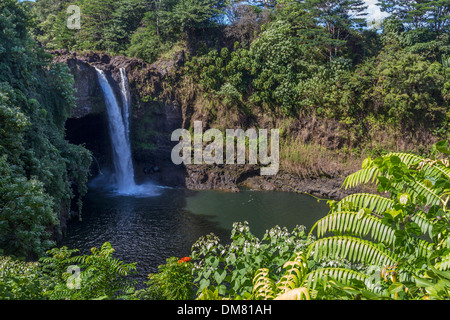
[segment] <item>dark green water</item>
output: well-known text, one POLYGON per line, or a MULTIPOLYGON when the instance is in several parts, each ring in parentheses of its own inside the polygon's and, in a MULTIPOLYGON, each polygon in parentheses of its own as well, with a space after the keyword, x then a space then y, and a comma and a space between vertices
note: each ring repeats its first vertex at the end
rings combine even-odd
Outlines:
POLYGON ((297 225, 306 225, 308 232, 316 220, 328 213, 328 207, 325 201, 318 203, 315 198, 302 194, 279 192, 245 191, 234 193, 214 191, 200 191, 196 192, 183 189, 162 188, 149 186, 145 196, 121 196, 101 188, 92 188, 84 199, 82 221, 73 221, 69 223, 66 237, 60 245, 80 249, 81 253, 89 253, 90 248, 99 247, 105 242, 109 241, 115 250, 115 257, 126 262, 138 262, 137 266, 140 280, 145 280, 148 273, 157 271, 157 266, 164 263, 166 258, 173 256, 181 257, 189 255, 192 244, 200 237, 213 232, 225 242, 229 240, 230 232, 233 222, 249 221, 250 230, 260 238, 266 230, 276 225, 292 230, 297 225))

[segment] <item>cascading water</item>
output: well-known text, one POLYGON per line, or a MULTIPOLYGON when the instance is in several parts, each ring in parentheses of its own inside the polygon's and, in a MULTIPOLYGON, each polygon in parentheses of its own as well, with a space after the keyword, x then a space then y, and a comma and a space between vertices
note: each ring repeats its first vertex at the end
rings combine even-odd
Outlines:
POLYGON ((125 69, 124 68, 120 68, 121 81, 120 84, 121 92, 122 104, 123 108, 122 110, 125 128, 126 136, 128 142, 129 144, 129 112, 131 104, 131 98, 129 88, 129 84, 125 69))
POLYGON ((112 142, 114 169, 115 167, 115 184, 119 193, 133 193, 136 187, 134 177, 134 171, 131 154, 128 131, 128 103, 124 104, 124 111, 126 108, 125 118, 121 111, 114 92, 107 79, 105 73, 101 70, 96 68, 97 73, 100 85, 104 94, 105 101, 108 117, 110 135, 112 142))
POLYGON ((124 69, 120 69, 121 80, 119 84, 122 102, 122 111, 113 90, 105 74, 102 70, 95 68, 98 76, 99 82, 103 92, 108 116, 109 128, 113 152, 113 159, 115 172, 114 181, 117 193, 124 195, 139 196, 157 196, 161 194, 154 189, 157 188, 164 188, 155 186, 152 182, 137 185, 135 182, 134 169, 132 160, 129 133, 129 115, 131 104, 131 99, 128 80, 124 69))

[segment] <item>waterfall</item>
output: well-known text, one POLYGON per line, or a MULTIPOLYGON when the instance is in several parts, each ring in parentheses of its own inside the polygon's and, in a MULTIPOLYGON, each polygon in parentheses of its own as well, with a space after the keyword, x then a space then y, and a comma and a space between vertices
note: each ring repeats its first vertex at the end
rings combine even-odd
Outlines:
POLYGON ((113 90, 108 81, 103 71, 99 69, 95 68, 96 69, 100 85, 104 95, 108 118, 110 135, 112 143, 114 168, 115 170, 115 182, 118 192, 128 194, 133 193, 136 187, 134 176, 134 172, 129 139, 129 131, 128 118, 130 102, 129 97, 128 85, 125 72, 121 70, 122 83, 121 84, 121 89, 123 104, 123 113, 121 110, 113 90))
POLYGON ((131 105, 131 99, 128 80, 125 69, 124 68, 120 68, 121 81, 120 84, 121 92, 122 104, 123 108, 122 111, 124 120, 126 136, 129 143, 129 112, 131 105))

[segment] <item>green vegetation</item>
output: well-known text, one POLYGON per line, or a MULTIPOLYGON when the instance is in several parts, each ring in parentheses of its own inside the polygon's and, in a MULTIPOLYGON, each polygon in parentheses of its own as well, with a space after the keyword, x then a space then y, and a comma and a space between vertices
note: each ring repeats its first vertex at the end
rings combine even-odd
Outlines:
MULTIPOLYGON (((0 248, 0 299, 402 299, 450 299, 450 245, 449 222, 450 175, 448 142, 432 143, 449 139, 450 46, 448 1, 428 1, 426 6, 398 1, 381 1, 381 7, 392 15, 382 23, 379 31, 365 28, 364 2, 355 0, 325 0, 257 2, 253 5, 217 0, 163 0, 159 1, 113 0, 38 0, 34 3, 19 4, 14 0, 1 0, 0 7, 0 248), (309 144, 289 136, 299 119, 316 119, 339 122, 343 144, 337 152, 362 155, 370 152, 361 169, 348 176, 343 184, 346 189, 371 182, 377 186, 377 193, 354 194, 337 202, 330 200, 330 211, 308 234, 300 227, 291 232, 275 227, 258 240, 245 224, 234 224, 230 245, 224 245, 213 235, 201 239, 193 246, 190 258, 169 258, 149 280, 145 289, 136 290, 129 276, 137 267, 112 258, 114 250, 108 242, 99 249, 93 248, 90 255, 74 255, 76 250, 54 247, 54 236, 60 232, 59 217, 68 213, 74 199, 85 195, 91 155, 84 147, 69 144, 65 139, 65 122, 75 104, 73 79, 66 65, 51 64, 51 56, 44 49, 94 50, 137 57, 152 63, 173 52, 175 48, 186 48, 187 58, 185 65, 167 79, 167 87, 184 96, 179 97, 183 103, 201 102, 195 111, 208 114, 211 123, 224 121, 226 112, 242 113, 247 119, 266 118, 287 122, 285 135, 293 139, 283 146, 285 168, 304 174, 292 163, 312 167, 318 157, 328 162, 337 156, 312 139, 309 144), (67 29, 68 4, 79 5, 82 13, 82 28, 67 29), (397 141, 390 139, 395 136, 411 138, 407 150, 391 150, 397 141), (315 155, 307 159, 297 156, 305 151, 315 155)), ((320 173, 323 169, 315 167, 307 170, 320 173)))
POLYGON ((275 228, 269 231, 261 241, 251 234, 247 225, 235 224, 232 233, 232 244, 223 247, 213 235, 201 240, 193 246, 191 258, 192 283, 184 281, 186 286, 197 285, 197 299, 295 299, 299 300, 320 299, 450 299, 450 243, 448 202, 450 198, 450 164, 447 156, 450 152, 447 142, 434 145, 435 157, 427 158, 405 153, 394 153, 373 159, 367 158, 362 165, 362 169, 348 176, 343 185, 347 188, 366 183, 376 183, 377 191, 388 195, 355 193, 339 201, 330 201, 330 213, 317 222, 308 235, 299 229, 289 232, 275 228))
POLYGON ((377 191, 388 195, 355 193, 339 201, 330 201, 330 213, 318 221, 308 235, 302 226, 290 231, 276 227, 270 230, 260 240, 254 236, 246 223, 236 223, 233 227, 230 244, 222 245, 217 237, 212 234, 200 239, 193 245, 191 256, 180 259, 172 257, 154 274, 150 274, 146 289, 135 290, 132 281, 125 277, 136 268, 135 264, 125 264, 112 257, 113 250, 108 242, 99 250, 93 247, 91 255, 71 256, 77 250, 53 249, 38 263, 17 262, 7 257, 0 260, 4 266, 0 275, 0 292, 3 298, 82 299, 165 299, 177 300, 190 299, 295 299, 299 300, 320 299, 450 299, 450 236, 449 232, 450 166, 448 155, 450 151, 447 142, 435 144, 435 156, 427 158, 405 153, 394 153, 373 159, 367 158, 362 165, 362 169, 348 176, 343 187, 351 187, 363 183, 376 183, 377 191), (73 266, 78 267, 79 275, 73 275, 73 266))
POLYGON ((54 245, 54 236, 61 232, 59 225, 60 214, 68 215, 72 199, 76 196, 73 184, 77 185, 77 193, 80 197, 87 191, 86 185, 91 153, 83 147, 69 144, 65 139, 65 121, 75 104, 73 79, 66 65, 51 64, 51 57, 35 44, 28 32, 33 23, 22 6, 11 0, 0 2, 0 92, 0 219, 0 248, 4 254, 31 259, 35 259, 43 254, 54 245))
POLYGON ((125 264, 112 257, 114 250, 108 242, 99 249, 93 247, 91 255, 72 255, 78 250, 70 250, 65 247, 48 250, 48 256, 42 258, 40 262, 30 263, 14 260, 9 257, 0 257, 0 298, 8 300, 24 299, 43 300, 87 300, 110 299, 122 299, 133 293, 132 281, 127 278, 136 269, 135 264, 125 264))
MULTIPOLYGON (((449 138, 449 83, 448 58, 450 54, 449 19, 449 4, 445 1, 427 1, 427 5, 410 4, 400 1, 381 1, 380 8, 390 14, 384 21, 367 21, 364 2, 359 0, 255 1, 250 4, 241 1, 203 0, 117 1, 103 0, 70 2, 65 0, 37 0, 32 9, 35 24, 32 31, 37 41, 47 49, 94 50, 140 58, 150 63, 163 59, 171 59, 175 52, 185 50, 187 57, 185 65, 167 79, 160 100, 174 96, 185 105, 194 106, 197 113, 209 117, 211 125, 223 125, 223 118, 245 117, 249 125, 261 125, 259 118, 264 114, 268 117, 267 121, 313 117, 320 120, 337 121, 340 125, 337 137, 340 141, 338 149, 346 148, 356 151, 349 153, 360 160, 378 150, 421 152, 434 142, 449 138), (69 29, 64 25, 71 13, 65 12, 69 4, 79 6, 81 13, 81 29, 69 29)), ((309 170, 293 160, 286 164, 286 170, 296 172, 309 170)), ((315 144, 319 141, 299 141, 294 142, 289 148, 304 148, 303 143, 315 144)), ((339 149, 334 157, 338 161, 343 160, 339 149)), ((290 138, 288 131, 282 138, 290 138)))

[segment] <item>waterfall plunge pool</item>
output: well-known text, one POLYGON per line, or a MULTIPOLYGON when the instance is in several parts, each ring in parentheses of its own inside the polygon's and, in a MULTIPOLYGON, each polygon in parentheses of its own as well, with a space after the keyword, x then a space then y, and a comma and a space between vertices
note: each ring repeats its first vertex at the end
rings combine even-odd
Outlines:
POLYGON ((190 254, 191 246, 201 237, 214 232, 224 244, 230 240, 230 232, 234 222, 248 222, 251 232, 261 239, 265 231, 275 226, 286 227, 290 232, 296 225, 304 225, 308 232, 315 222, 328 213, 328 206, 324 200, 319 202, 314 198, 307 195, 286 192, 242 190, 238 193, 215 191, 193 191, 181 188, 166 188, 149 183, 144 185, 149 194, 126 195, 120 194, 105 185, 92 184, 83 202, 82 221, 73 220, 69 223, 66 236, 60 245, 79 249, 81 254, 89 254, 92 247, 100 248, 104 242, 110 242, 115 251, 115 257, 127 263, 137 262, 138 282, 146 281, 149 273, 156 272, 158 265, 165 264, 165 259, 173 256, 182 257, 190 254))
POLYGON ((303 225, 309 230, 317 220, 327 214, 329 208, 325 202, 318 203, 315 198, 305 195, 284 192, 244 191, 237 193, 210 191, 191 191, 184 189, 161 187, 148 182, 143 184, 136 184, 129 140, 129 119, 130 95, 125 71, 121 68, 120 96, 118 100, 103 70, 96 69, 98 80, 103 92, 107 111, 109 132, 112 148, 113 172, 101 175, 90 182, 89 192, 83 200, 82 220, 69 222, 66 235, 59 245, 64 245, 72 249, 79 249, 81 254, 89 254, 92 247, 100 248, 104 242, 110 242, 115 251, 115 257, 127 263, 137 262, 138 274, 138 283, 144 283, 149 273, 156 272, 159 265, 164 264, 166 259, 173 256, 182 257, 190 254, 192 245, 201 237, 214 232, 224 244, 229 241, 231 228, 234 222, 248 222, 251 232, 259 238, 263 236, 266 230, 276 226, 285 227, 291 230, 298 225, 303 225))

